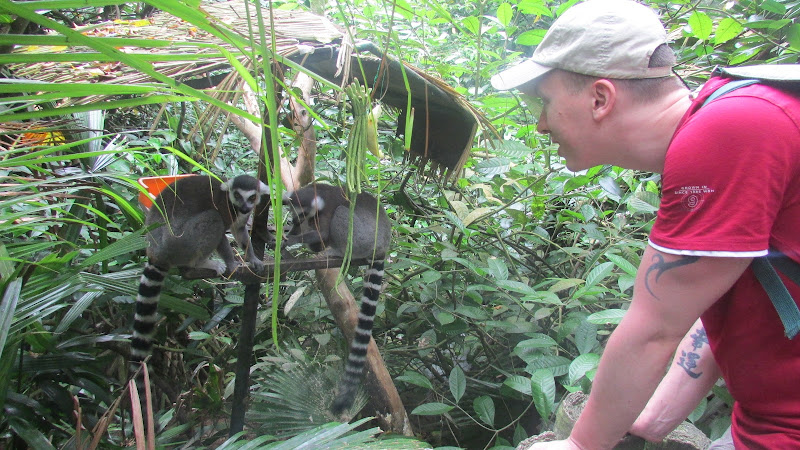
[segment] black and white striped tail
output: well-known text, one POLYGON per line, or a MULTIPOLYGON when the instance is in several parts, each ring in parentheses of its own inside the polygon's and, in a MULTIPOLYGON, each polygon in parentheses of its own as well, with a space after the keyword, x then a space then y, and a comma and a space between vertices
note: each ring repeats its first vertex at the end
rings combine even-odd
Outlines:
POLYGON ((131 346, 131 370, 137 370, 140 362, 144 361, 152 352, 153 340, 157 318, 157 310, 160 294, 164 280, 167 274, 167 269, 159 267, 149 261, 145 266, 140 281, 135 309, 135 313, 131 346))
POLYGON ((360 383, 366 362, 367 349, 371 338, 374 319, 383 281, 384 271, 384 264, 383 260, 374 261, 365 272, 363 288, 358 324, 351 344, 347 361, 345 365, 345 371, 340 382, 338 394, 332 405, 332 411, 337 415, 352 407, 360 383))

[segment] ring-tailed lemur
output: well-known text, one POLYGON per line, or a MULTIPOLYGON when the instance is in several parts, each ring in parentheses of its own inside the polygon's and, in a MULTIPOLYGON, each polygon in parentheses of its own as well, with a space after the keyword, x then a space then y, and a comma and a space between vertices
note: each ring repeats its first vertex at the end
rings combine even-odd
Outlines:
POLYGON ((171 267, 200 268, 212 269, 219 275, 234 271, 239 264, 226 236, 226 231, 230 229, 240 247, 244 249, 247 262, 260 271, 264 264, 254 254, 246 224, 252 211, 269 192, 267 185, 248 175, 241 175, 223 183, 209 176, 194 176, 179 179, 165 188, 154 201, 146 216, 145 222, 148 226, 159 223, 164 224, 148 232, 147 262, 140 280, 131 343, 131 355, 132 369, 138 368, 138 364, 151 354, 157 316, 157 308, 164 279, 171 267), (215 249, 225 262, 211 260, 210 256, 215 249))
MULTIPOLYGON (((332 406, 333 413, 338 414, 352 406, 365 367, 367 350, 371 335, 378 300, 381 292, 384 272, 384 260, 390 244, 391 232, 390 221, 384 209, 373 195, 362 193, 356 196, 353 218, 351 258, 371 261, 363 277, 363 290, 358 322, 337 396, 332 406)), ((319 183, 315 183, 288 194, 282 203, 292 206, 295 223, 284 241, 287 246, 302 243, 315 252, 322 252, 329 257, 344 257, 348 245, 350 214, 350 199, 343 188, 319 183)))

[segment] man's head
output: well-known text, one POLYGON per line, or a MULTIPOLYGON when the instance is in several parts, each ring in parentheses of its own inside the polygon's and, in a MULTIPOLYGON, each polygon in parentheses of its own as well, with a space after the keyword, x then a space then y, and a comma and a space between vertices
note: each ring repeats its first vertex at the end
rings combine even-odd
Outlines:
POLYGON ((646 6, 629 0, 589 0, 567 10, 551 27, 530 59, 495 76, 491 84, 500 89, 516 88, 524 94, 541 98, 542 108, 537 125, 537 131, 550 135, 552 142, 559 145, 559 152, 571 170, 581 170, 600 164, 612 164, 624 167, 656 171, 663 166, 663 157, 674 128, 688 106, 685 87, 671 72, 676 58, 666 43, 666 34, 655 12, 646 6))
POLYGON ((671 64, 653 67, 651 59, 658 48, 666 43, 667 36, 658 16, 647 6, 628 0, 591 0, 573 6, 554 22, 531 58, 494 76, 491 81, 495 89, 506 90, 528 83, 534 83, 541 77, 554 69, 601 78, 624 79, 638 79, 661 78, 671 76, 671 64))

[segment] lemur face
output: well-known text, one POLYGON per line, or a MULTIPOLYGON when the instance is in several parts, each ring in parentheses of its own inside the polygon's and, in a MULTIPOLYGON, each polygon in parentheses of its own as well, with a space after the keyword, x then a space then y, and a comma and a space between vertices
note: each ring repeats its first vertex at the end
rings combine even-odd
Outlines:
POLYGON ((248 214, 260 203, 262 195, 268 195, 270 191, 267 185, 248 175, 241 175, 221 185, 222 190, 228 192, 230 202, 232 203, 239 214, 248 214))

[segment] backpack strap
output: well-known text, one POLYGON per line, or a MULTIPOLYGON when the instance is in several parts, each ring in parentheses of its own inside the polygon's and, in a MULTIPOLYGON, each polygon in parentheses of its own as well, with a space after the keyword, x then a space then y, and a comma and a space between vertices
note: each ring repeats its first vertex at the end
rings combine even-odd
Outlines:
MULTIPOLYGON (((756 277, 767 293, 784 326, 785 334, 789 339, 793 339, 800 331, 800 310, 775 269, 776 267, 796 284, 800 285, 800 265, 780 252, 770 251, 769 255, 754 258, 750 265, 756 277)), ((717 89, 706 99, 701 107, 722 96, 734 90, 761 82, 757 79, 737 79, 726 84, 717 89)))
POLYGON ((781 279, 775 270, 777 266, 782 272, 796 283, 800 285, 800 265, 781 253, 772 252, 766 256, 754 258, 751 264, 755 276, 765 289, 779 316, 784 326, 785 334, 789 339, 793 339, 800 331, 800 310, 781 279))
POLYGON ((754 84, 759 83, 759 80, 753 79, 746 79, 744 80, 738 80, 732 81, 722 86, 714 91, 705 101, 702 106, 706 106, 707 104, 723 95, 740 88, 754 84))

